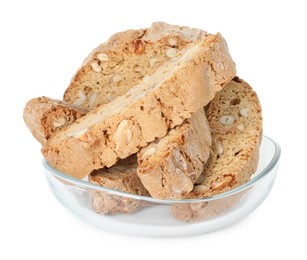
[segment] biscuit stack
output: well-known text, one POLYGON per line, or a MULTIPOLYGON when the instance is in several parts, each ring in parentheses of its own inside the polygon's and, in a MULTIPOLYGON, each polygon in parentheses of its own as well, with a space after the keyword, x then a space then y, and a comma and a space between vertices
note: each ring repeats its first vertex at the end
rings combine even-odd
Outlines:
MULTIPOLYGON (((93 50, 73 77, 69 86, 65 91, 63 102, 46 97, 34 98, 27 103, 24 112, 24 120, 35 138, 42 144, 42 152, 49 164, 63 173, 81 179, 88 176, 89 182, 125 192, 162 199, 202 198, 223 192, 246 182, 257 167, 262 130, 261 108, 256 94, 248 84, 236 76, 235 65, 230 55, 225 40, 219 33, 215 35, 196 29, 171 25, 159 22, 146 29, 130 30, 113 35, 108 41, 93 50)), ((130 199, 125 200, 99 192, 91 192, 93 210, 102 213, 132 212, 143 206, 141 202, 130 199)), ((174 209, 174 215, 181 219, 191 218, 191 214, 182 216, 181 210, 174 209)), ((186 213, 192 209, 184 209, 186 213)))

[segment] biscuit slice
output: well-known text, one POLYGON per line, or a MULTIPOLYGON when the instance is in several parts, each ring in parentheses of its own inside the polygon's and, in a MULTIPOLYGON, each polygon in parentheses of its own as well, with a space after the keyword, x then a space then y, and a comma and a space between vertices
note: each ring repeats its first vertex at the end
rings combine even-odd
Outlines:
MULTIPOLYGON (((66 90, 63 99, 67 102, 89 110, 98 106, 109 102, 117 97, 125 94, 134 86, 143 81, 148 81, 150 76, 162 65, 171 60, 181 55, 182 50, 191 48, 196 45, 205 40, 210 34, 199 29, 167 24, 160 22, 154 22, 150 28, 135 30, 129 30, 117 33, 110 37, 108 41, 100 45, 91 52, 73 77, 69 86, 66 90)), ((223 61, 219 64, 212 64, 219 69, 223 69, 223 61)), ((224 55, 221 51, 220 55, 224 55)))
POLYGON ((211 135, 203 107, 181 125, 176 127, 168 132, 166 136, 150 144, 138 152, 138 164, 137 171, 141 181, 152 197, 160 199, 178 199, 182 198, 192 190, 195 182, 199 177, 210 154, 211 140, 211 135))
MULTIPOLYGON (((105 168, 98 170, 93 171, 89 176, 89 180, 91 183, 115 190, 137 195, 144 196, 149 196, 148 192, 142 184, 137 174, 137 163, 136 156, 132 156, 126 159, 121 160, 115 165, 109 168, 105 168)), ((140 200, 131 199, 124 196, 114 195, 107 192, 94 190, 90 190, 89 192, 91 199, 93 209, 98 213, 104 214, 131 213, 137 211, 141 207, 147 205, 144 201, 140 200)))
MULTIPOLYGON (((206 114, 212 133, 213 147, 211 156, 207 163, 201 176, 194 187, 193 191, 185 196, 186 199, 193 199, 202 198, 222 193, 243 184, 248 181, 257 168, 259 156, 259 148, 261 143, 262 133, 262 122, 261 107, 257 95, 249 85, 241 79, 236 77, 222 90, 215 97, 206 108, 206 114)), ((199 221, 223 213, 236 204, 245 193, 243 192, 222 200, 199 203, 195 203, 177 204, 172 207, 172 212, 175 217, 181 220, 188 221, 199 221)))

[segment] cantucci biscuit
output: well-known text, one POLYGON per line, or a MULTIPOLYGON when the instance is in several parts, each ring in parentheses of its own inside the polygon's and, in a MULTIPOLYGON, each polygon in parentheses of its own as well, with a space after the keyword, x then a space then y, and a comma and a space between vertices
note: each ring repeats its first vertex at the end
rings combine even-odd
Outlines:
MULTIPOLYGON (((206 108, 206 114, 212 133, 212 138, 213 142, 211 155, 200 178, 196 183, 192 192, 185 196, 186 199, 193 199, 202 198, 222 193, 243 184, 249 180, 251 175, 256 171, 259 157, 259 147, 261 143, 262 133, 262 122, 261 107, 257 95, 247 83, 237 77, 221 91, 215 97, 206 108)), ((176 218, 187 221, 196 221, 209 218, 215 215, 223 213, 238 202, 245 192, 231 196, 223 200, 219 200, 219 205, 214 201, 195 203, 175 204, 172 209, 173 214, 176 218)))

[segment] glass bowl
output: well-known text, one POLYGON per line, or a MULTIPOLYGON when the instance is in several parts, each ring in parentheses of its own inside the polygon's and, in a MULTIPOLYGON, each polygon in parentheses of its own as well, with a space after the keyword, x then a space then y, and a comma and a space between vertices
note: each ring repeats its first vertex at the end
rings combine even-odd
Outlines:
POLYGON ((80 180, 66 175, 54 169, 44 160, 43 162, 45 174, 49 185, 52 192, 61 204, 77 216, 89 223, 105 230, 121 233, 136 235, 159 236, 181 236, 201 234, 213 231, 230 225, 240 220, 248 215, 256 209, 265 199, 271 190, 274 182, 278 167, 280 156, 280 146, 273 140, 268 137, 263 136, 260 152, 259 162, 257 171, 252 176, 251 180, 244 184, 236 188, 218 195, 206 198, 190 200, 160 200, 149 197, 134 195, 106 188, 90 183, 86 180, 80 180), (110 207, 110 203, 117 206, 117 214, 100 214, 96 212, 98 208, 110 207))

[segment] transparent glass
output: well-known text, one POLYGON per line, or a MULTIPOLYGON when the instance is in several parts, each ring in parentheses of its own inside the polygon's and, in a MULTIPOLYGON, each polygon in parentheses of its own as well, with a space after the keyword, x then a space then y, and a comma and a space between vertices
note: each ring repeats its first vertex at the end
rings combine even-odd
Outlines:
POLYGON ((260 152, 259 162, 257 171, 248 182, 234 189, 212 197, 192 200, 160 200, 149 197, 134 195, 106 188, 90 183, 86 180, 80 180, 66 175, 54 169, 44 160, 43 162, 45 174, 49 185, 52 192, 61 204, 77 216, 89 223, 105 230, 121 233, 137 235, 160 236, 181 236, 199 234, 210 232, 230 225, 240 220, 248 215, 256 209, 265 199, 271 190, 277 173, 281 150, 278 144, 268 137, 263 136, 260 152), (101 214, 111 211, 117 214, 101 214))

